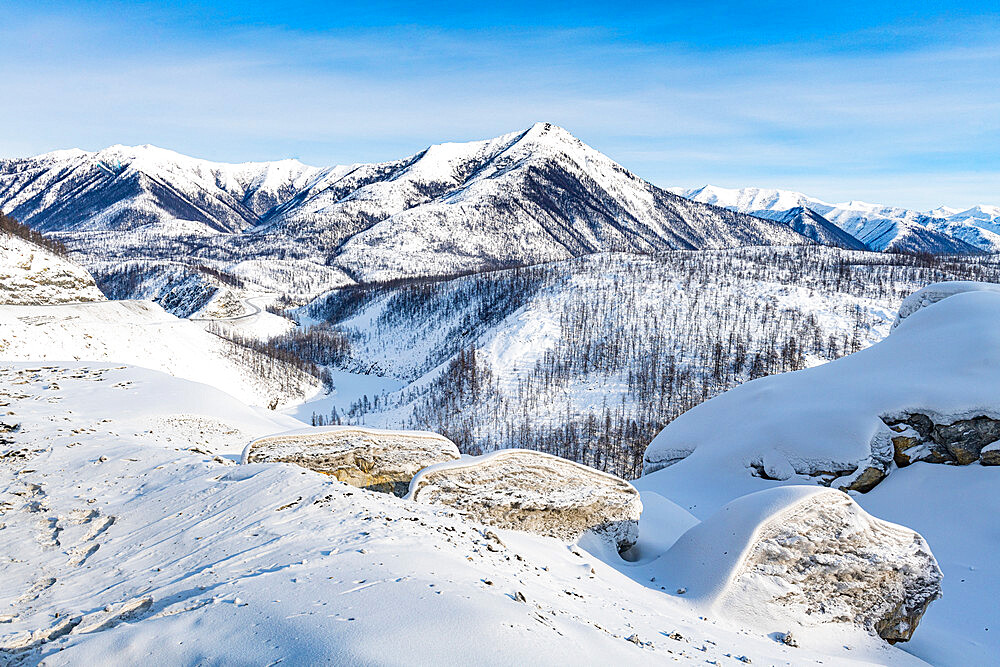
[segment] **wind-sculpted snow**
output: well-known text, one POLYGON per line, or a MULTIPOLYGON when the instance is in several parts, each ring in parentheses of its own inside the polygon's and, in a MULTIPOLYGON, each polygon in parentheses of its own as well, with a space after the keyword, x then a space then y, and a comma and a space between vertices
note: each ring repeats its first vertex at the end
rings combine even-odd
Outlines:
POLYGON ((903 300, 899 307, 897 317, 892 326, 893 330, 900 325, 903 321, 915 312, 956 294, 973 291, 1000 292, 1000 284, 978 282, 974 281, 949 281, 929 285, 914 292, 903 300))
POLYGON ((526 531, 574 542, 589 531, 623 552, 636 543, 642 504, 638 493, 626 480, 550 455, 527 450, 502 450, 490 454, 437 465, 421 471, 410 483, 408 498, 416 501, 450 506, 477 521, 501 528, 526 531))
POLYGON ((0 230, 0 304, 27 305, 39 305, 81 302, 104 301, 105 297, 87 271, 70 259, 58 256, 49 250, 9 233, 0 230))
POLYGON ((917 665, 916 659, 862 632, 810 635, 800 648, 786 647, 744 621, 723 620, 651 586, 640 585, 583 549, 548 538, 471 524, 448 509, 361 490, 288 463, 234 465, 231 458, 247 440, 292 427, 292 420, 268 411, 252 409, 209 387, 142 369, 90 363, 22 364, 0 367, 0 398, 5 422, 19 425, 0 446, 0 553, 17 555, 0 560, 0 662, 11 665, 152 664, 484 664, 705 664, 706 659, 725 664, 738 655, 755 664, 850 660, 893 665, 917 665))
POLYGON ((752 618, 762 627, 780 627, 793 621, 810 625, 829 623, 854 624, 893 643, 910 639, 929 604, 941 595, 942 573, 925 540, 912 530, 871 517, 843 492, 811 487, 781 487, 740 497, 685 533, 665 555, 648 567, 671 588, 684 588, 687 597, 711 609, 714 613, 752 618))
POLYGON ((406 495, 411 479, 422 469, 432 465, 458 459, 460 455, 454 443, 438 434, 419 431, 391 431, 351 426, 332 426, 301 430, 265 437, 248 444, 242 455, 242 463, 287 462, 330 475, 343 482, 371 490, 406 495))

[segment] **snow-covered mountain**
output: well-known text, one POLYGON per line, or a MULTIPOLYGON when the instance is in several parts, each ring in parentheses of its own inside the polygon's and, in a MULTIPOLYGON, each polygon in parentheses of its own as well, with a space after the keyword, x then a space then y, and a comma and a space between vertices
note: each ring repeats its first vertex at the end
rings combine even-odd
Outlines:
POLYGON ((1000 226, 997 207, 981 206, 964 211, 942 208, 927 212, 856 201, 833 204, 794 191, 754 188, 730 189, 708 185, 692 189, 674 188, 670 190, 690 199, 772 219, 783 216, 787 211, 800 207, 806 208, 822 216, 862 242, 871 250, 943 253, 967 253, 982 250, 993 252, 1000 251, 1000 226))
POLYGON ((761 217, 765 217, 785 224, 795 231, 823 245, 838 247, 853 250, 869 250, 868 246, 808 207, 797 206, 785 211, 762 211, 757 214, 761 217))
POLYGON ((261 215, 305 186, 320 171, 293 160, 239 164, 225 164, 196 159, 149 145, 132 147, 116 145, 95 153, 76 149, 56 151, 31 158, 0 160, 0 207, 10 215, 41 231, 121 231, 150 226, 161 227, 158 231, 164 234, 239 232, 257 223, 261 215))
POLYGON ((600 250, 649 251, 811 243, 785 225, 696 203, 652 186, 557 126, 540 122, 528 129, 486 141, 440 144, 395 162, 316 169, 293 161, 239 165, 216 164, 152 147, 113 147, 94 153, 74 150, 0 162, 0 206, 33 227, 56 232, 100 276, 118 270, 126 262, 143 262, 159 272, 169 264, 202 265, 284 292, 315 293, 337 285, 410 276, 435 275, 564 259, 600 250))
POLYGON ((637 177, 559 127, 540 122, 527 130, 480 142, 438 145, 398 162, 361 166, 323 179, 268 216, 266 224, 254 233, 290 235, 337 253, 337 265, 362 280, 385 279, 407 274, 447 273, 475 267, 506 266, 572 257, 604 250, 643 252, 672 249, 696 249, 754 245, 798 244, 806 241, 780 226, 747 216, 732 216, 708 207, 695 207, 637 177))

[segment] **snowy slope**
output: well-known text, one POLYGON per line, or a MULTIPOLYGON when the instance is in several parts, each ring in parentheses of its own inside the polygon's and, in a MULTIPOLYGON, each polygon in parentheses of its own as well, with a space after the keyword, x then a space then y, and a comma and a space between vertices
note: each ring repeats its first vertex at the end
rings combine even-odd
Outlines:
POLYGON ((31 158, 0 161, 0 206, 35 228, 54 231, 96 272, 127 287, 132 284, 128 277, 111 275, 121 262, 141 262, 156 271, 169 272, 168 262, 207 266, 254 283, 259 288, 301 295, 355 282, 523 265, 608 250, 638 251, 811 243, 786 226, 692 202, 652 186, 558 127, 540 122, 529 129, 484 141, 438 144, 400 161, 316 169, 291 161, 229 165, 198 160, 153 147, 112 147, 98 152, 62 151, 31 158))
POLYGON ((165 372, 175 376, 211 385, 249 404, 261 406, 294 404, 312 396, 320 390, 316 380, 292 368, 259 357, 203 330, 200 325, 170 315, 154 303, 139 301, 104 301, 95 303, 47 306, 0 306, 0 360, 21 361, 83 360, 128 363, 165 372))
POLYGON ((16 365, 0 368, 0 391, 9 419, 20 423, 0 465, 0 499, 5 527, 0 532, 0 549, 20 556, 0 562, 0 655, 7 664, 276 664, 663 664, 822 662, 826 664, 920 664, 906 653, 847 625, 824 631, 786 622, 772 632, 707 615, 704 608, 650 584, 644 587, 578 546, 467 523, 449 511, 349 487, 327 477, 287 464, 234 465, 217 454, 237 451, 246 439, 288 427, 273 415, 257 412, 212 389, 141 369, 88 364, 16 365), (769 635, 792 630, 803 640, 800 648, 787 647, 769 635))
POLYGON ((866 494, 851 493, 857 502, 879 517, 909 526, 926 536, 944 571, 944 596, 922 621, 920 638, 908 649, 936 664, 987 664, 1000 650, 993 610, 1000 591, 1000 573, 995 556, 999 536, 990 520, 1000 509, 996 483, 1000 468, 974 464, 963 466, 918 462, 899 469, 893 463, 892 433, 880 418, 911 411, 932 415, 935 423, 948 424, 975 416, 1000 417, 1000 338, 995 323, 1000 320, 1000 296, 994 288, 983 291, 955 291, 938 301, 917 299, 924 307, 913 309, 883 342, 826 365, 749 382, 694 408, 671 423, 652 442, 646 452, 647 474, 634 482, 638 489, 664 494, 702 518, 735 497, 780 484, 815 484, 830 479, 829 471, 841 471, 832 486, 838 486, 878 458, 889 456, 888 476, 866 494))
POLYGON ((902 208, 855 201, 833 204, 794 191, 754 188, 730 189, 708 185, 688 190, 677 188, 672 190, 690 199, 772 219, 794 208, 804 207, 812 210, 862 242, 871 250, 946 253, 965 253, 973 251, 973 247, 992 252, 1000 250, 1000 239, 997 235, 996 217, 990 217, 994 207, 978 207, 961 212, 942 208, 925 213, 902 208))
POLYGON ((104 294, 99 290, 90 274, 82 267, 68 258, 59 256, 49 250, 13 234, 0 231, 0 304, 30 305, 98 301, 106 300, 104 294))

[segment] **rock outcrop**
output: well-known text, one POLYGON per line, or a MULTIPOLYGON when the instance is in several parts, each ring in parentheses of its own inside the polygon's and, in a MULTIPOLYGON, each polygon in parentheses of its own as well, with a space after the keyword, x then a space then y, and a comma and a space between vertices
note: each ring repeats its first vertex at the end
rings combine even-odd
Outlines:
POLYGON ((555 456, 527 450, 502 450, 490 454, 436 466, 423 471, 412 480, 408 497, 416 501, 446 505, 456 508, 476 521, 497 527, 525 531, 569 541, 576 540, 591 531, 623 552, 636 543, 638 532, 638 520, 643 507, 639 495, 631 484, 617 477, 555 456))
POLYGON ((419 431, 392 431, 350 426, 336 426, 300 430, 270 436, 253 441, 243 451, 242 463, 287 462, 330 475, 345 483, 370 490, 405 495, 411 480, 421 469, 431 465, 458 459, 460 455, 456 445, 448 439, 435 433, 419 431))
POLYGON ((0 230, 0 305, 47 305, 65 303, 103 301, 107 299, 95 283, 93 277, 83 268, 70 259, 16 235, 0 230))
POLYGON ((984 415, 978 415, 958 420, 934 418, 926 414, 913 412, 882 419, 893 433, 894 460, 898 467, 904 467, 918 461, 959 465, 967 465, 980 461, 985 465, 996 465, 998 451, 989 447, 1000 443, 1000 420, 984 415))
POLYGON ((686 597, 707 603, 720 614, 735 613, 770 624, 792 621, 805 625, 824 623, 852 623, 892 643, 909 640, 930 603, 940 596, 942 573, 925 540, 913 530, 872 517, 841 491, 803 486, 774 488, 736 499, 684 534, 662 558, 658 569, 670 585, 688 589, 686 597))

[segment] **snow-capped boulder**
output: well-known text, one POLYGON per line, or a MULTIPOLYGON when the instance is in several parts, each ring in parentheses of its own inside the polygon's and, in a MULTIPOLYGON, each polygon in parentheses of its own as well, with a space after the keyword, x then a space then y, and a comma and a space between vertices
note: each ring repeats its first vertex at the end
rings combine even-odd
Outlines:
POLYGON ((746 383, 692 409, 668 425, 654 439, 645 452, 645 471, 651 480, 640 489, 680 489, 687 479, 727 480, 734 497, 760 488, 759 480, 825 484, 866 493, 886 478, 894 461, 901 466, 913 460, 965 464, 978 460, 983 449, 1000 438, 1000 329, 1000 285, 972 291, 936 290, 930 294, 952 293, 911 312, 889 337, 869 348, 827 364, 800 371, 767 377, 746 383))
POLYGON ((417 501, 452 506, 480 522, 502 528, 526 531, 574 542, 587 532, 594 533, 623 552, 636 543, 642 505, 639 494, 631 484, 615 476, 554 456, 532 450, 505 450, 435 466, 422 471, 410 483, 408 498, 417 501))
POLYGON ((897 317, 892 326, 893 331, 903 321, 917 311, 956 294, 975 291, 1000 292, 1000 285, 996 284, 972 281, 950 281, 946 282, 935 283, 920 289, 906 297, 900 306, 897 317))
POLYGON ((460 455, 456 445, 448 439, 435 433, 419 431, 393 431, 351 426, 333 426, 296 430, 259 439, 248 444, 243 453, 242 463, 287 462, 330 475, 347 484, 371 490, 405 495, 410 481, 419 470, 431 465, 458 459, 460 455))
POLYGON ((812 626, 823 623, 844 623, 856 625, 892 643, 909 640, 930 603, 940 596, 942 573, 924 538, 910 529, 872 517, 843 492, 813 487, 788 486, 758 492, 736 499, 684 534, 658 562, 659 579, 686 591, 686 597, 711 609, 714 614, 753 618, 763 626, 784 627, 789 624, 812 626))

